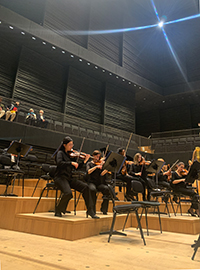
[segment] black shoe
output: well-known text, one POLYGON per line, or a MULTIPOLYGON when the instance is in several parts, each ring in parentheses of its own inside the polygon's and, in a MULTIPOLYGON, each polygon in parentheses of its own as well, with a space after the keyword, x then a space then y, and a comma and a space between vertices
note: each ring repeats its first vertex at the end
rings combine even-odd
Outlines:
POLYGON ((175 203, 178 203, 178 199, 176 195, 174 195, 173 200, 175 203))
POLYGON ((104 214, 102 215, 107 215, 107 213, 104 209, 104 212, 102 208, 99 210, 104 214))
POLYGON ((61 212, 55 212, 55 216, 59 217, 63 217, 62 216, 61 212))
POLYGON ((195 213, 199 218, 200 216, 199 210, 195 210, 195 213))
POLYGON ((99 219, 98 215, 97 217, 96 214, 92 211, 94 210, 89 210, 86 212, 86 216, 88 219, 88 215, 95 219, 99 219))
POLYGON ((188 208, 188 213, 192 216, 196 217, 196 214, 192 211, 191 207, 189 210, 188 208))

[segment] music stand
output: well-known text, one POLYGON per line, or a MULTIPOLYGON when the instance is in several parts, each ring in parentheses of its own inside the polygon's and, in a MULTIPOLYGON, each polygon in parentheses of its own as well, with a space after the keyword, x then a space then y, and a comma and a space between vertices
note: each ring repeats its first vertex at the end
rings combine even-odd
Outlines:
POLYGON ((200 180, 199 177, 198 172, 199 174, 200 168, 200 163, 198 161, 194 161, 194 162, 191 167, 189 172, 186 177, 185 181, 186 183, 190 183, 190 184, 194 183, 195 180, 200 180))
POLYGON ((190 246, 193 248, 194 248, 194 252, 192 258, 190 259, 194 260, 195 256, 197 251, 200 246, 200 236, 199 234, 198 240, 193 241, 196 242, 190 246))
POLYGON ((162 167, 165 163, 164 161, 157 160, 153 160, 149 166, 146 170, 146 172, 153 173, 155 173, 156 177, 156 185, 158 188, 158 174, 160 171, 162 167))
MULTIPOLYGON (((6 152, 17 156, 17 169, 19 166, 19 161, 20 157, 24 157, 31 151, 32 147, 32 146, 27 145, 17 141, 12 141, 12 142, 8 148, 6 152)), ((23 174, 22 189, 22 197, 24 197, 24 172, 18 169, 17 170, 13 170, 13 173, 23 174)), ((12 196, 17 196, 13 194, 7 194, 7 196, 11 195, 12 196)), ((14 184, 13 187, 14 189, 14 184)), ((14 180, 15 182, 15 179, 14 180)))
MULTIPOLYGON (((115 188, 116 180, 116 174, 119 173, 122 167, 124 162, 126 159, 127 158, 117 153, 111 152, 107 156, 105 164, 103 166, 103 170, 107 170, 114 173, 114 186, 115 188)), ((112 234, 118 235, 122 235, 126 236, 126 234, 121 232, 116 231, 114 230, 112 234)), ((110 231, 105 231, 107 232, 100 232, 100 234, 110 234, 110 231)))

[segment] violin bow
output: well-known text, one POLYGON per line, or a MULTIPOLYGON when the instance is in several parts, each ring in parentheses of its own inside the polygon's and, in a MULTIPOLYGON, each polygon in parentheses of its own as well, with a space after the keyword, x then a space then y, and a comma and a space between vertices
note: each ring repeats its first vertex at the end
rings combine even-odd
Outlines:
POLYGON ((169 169, 168 171, 172 169, 179 161, 179 159, 177 159, 175 163, 174 161, 174 165, 173 163, 172 165, 169 169))
POLYGON ((130 144, 133 133, 131 133, 125 150, 125 155, 126 157, 126 153, 128 149, 129 145, 130 144))
POLYGON ((106 148, 105 152, 103 156, 103 158, 105 158, 108 151, 109 145, 109 143, 106 148))
POLYGON ((85 138, 84 136, 80 147, 79 154, 76 161, 77 163, 79 160, 79 159, 83 146, 85 139, 85 138))

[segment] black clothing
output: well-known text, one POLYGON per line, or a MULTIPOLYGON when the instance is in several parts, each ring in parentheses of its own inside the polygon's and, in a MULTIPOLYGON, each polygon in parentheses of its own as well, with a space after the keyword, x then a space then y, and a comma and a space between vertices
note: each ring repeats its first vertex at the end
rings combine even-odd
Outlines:
POLYGON ((38 115, 37 116, 37 125, 42 128, 47 128, 49 122, 48 122, 43 115, 42 118, 40 114, 38 115))
POLYGON ((170 183, 168 181, 168 176, 167 175, 163 175, 163 174, 162 170, 159 174, 158 172, 158 185, 165 188, 170 189, 171 189, 170 183))
POLYGON ((132 180, 136 180, 141 182, 143 186, 144 190, 143 195, 142 193, 143 197, 144 202, 146 199, 146 187, 147 189, 147 200, 150 200, 150 193, 151 189, 147 180, 147 174, 146 170, 145 165, 141 165, 137 164, 139 165, 133 163, 132 165, 131 163, 128 173, 133 177, 135 178, 132 180), (135 174, 141 172, 142 171, 141 177, 135 174))
POLYGON ((173 172, 172 175, 171 183, 170 184, 172 188, 174 191, 190 197, 192 202, 191 207, 192 208, 194 209, 198 209, 198 194, 194 192, 194 190, 187 188, 187 184, 186 183, 182 181, 176 184, 173 184, 173 181, 176 180, 185 178, 183 176, 179 176, 176 172, 173 172))
MULTIPOLYGON (((75 167, 71 164, 72 160, 69 154, 65 152, 60 150, 57 154, 56 158, 57 168, 55 174, 54 181, 58 188, 62 191, 63 195, 59 204, 57 207, 56 211, 61 213, 61 212, 65 213, 69 200, 73 197, 72 194, 71 188, 72 188, 82 193, 82 195, 85 201, 86 206, 89 211, 93 208, 93 204, 90 190, 88 185, 85 183, 79 180, 72 178, 72 171, 75 167)), ((79 165, 79 169, 83 165, 82 163, 79 165)))
MULTIPOLYGON (((94 205, 94 212, 96 212, 96 201, 97 199, 96 192, 99 191, 103 194, 103 201, 101 205, 101 210, 103 213, 107 213, 108 209, 109 199, 109 195, 110 195, 108 186, 106 185, 105 180, 106 176, 105 175, 103 176, 100 175, 102 171, 101 169, 97 168, 92 172, 93 173, 88 174, 88 180, 94 205)), ((88 173, 88 170, 95 167, 96 165, 91 161, 92 162, 88 162, 86 166, 86 170, 88 173)))

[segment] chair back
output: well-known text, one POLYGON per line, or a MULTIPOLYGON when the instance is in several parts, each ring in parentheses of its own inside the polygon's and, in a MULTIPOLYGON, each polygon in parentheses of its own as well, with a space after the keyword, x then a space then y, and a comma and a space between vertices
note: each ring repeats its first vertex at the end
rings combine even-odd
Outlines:
POLYGON ((12 165, 11 158, 9 156, 5 155, 0 155, 0 164, 2 164, 4 168, 5 165, 6 166, 11 166, 12 165))
POLYGON ((47 164, 42 164, 42 170, 47 174, 49 172, 50 168, 51 165, 47 164))
POLYGON ((53 179, 56 171, 57 166, 55 165, 51 166, 49 168, 49 174, 52 179, 53 179))
POLYGON ((38 160, 37 156, 33 155, 27 155, 26 160, 27 161, 31 162, 29 163, 35 162, 39 161, 38 160))
POLYGON ((132 189, 134 193, 138 194, 139 193, 143 193, 144 192, 144 188, 141 182, 134 180, 132 180, 131 183, 132 189))

